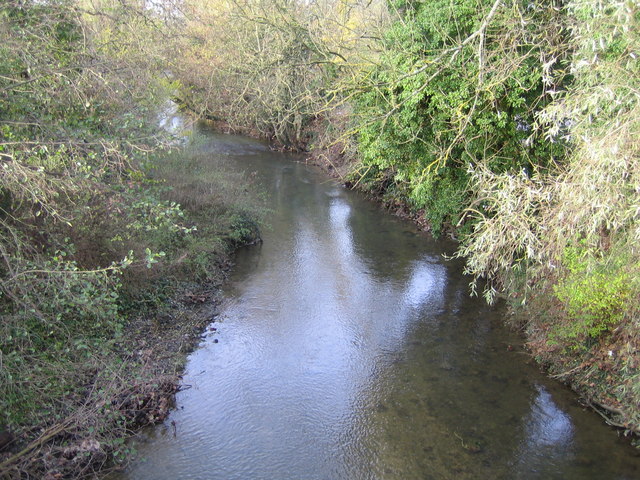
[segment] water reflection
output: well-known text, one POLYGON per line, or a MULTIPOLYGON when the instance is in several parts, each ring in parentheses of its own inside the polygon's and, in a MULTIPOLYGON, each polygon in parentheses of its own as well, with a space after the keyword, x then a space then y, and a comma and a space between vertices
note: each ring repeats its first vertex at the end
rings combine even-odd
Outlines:
POLYGON ((125 479, 293 479, 604 478, 623 479, 637 474, 638 460, 618 444, 598 420, 578 409, 569 413, 573 398, 558 390, 521 356, 506 347, 519 341, 502 327, 502 311, 468 297, 467 280, 459 274, 460 265, 442 262, 441 252, 452 250, 449 244, 430 240, 354 195, 326 181, 313 171, 242 140, 236 150, 233 137, 214 137, 207 151, 225 150, 207 157, 211 169, 220 165, 254 172, 271 194, 273 213, 262 247, 243 250, 217 326, 219 344, 209 339, 190 359, 184 381, 194 387, 178 394, 178 409, 168 421, 177 423, 178 436, 164 435, 162 428, 150 432, 139 448, 146 461, 133 464, 125 479))
POLYGON ((557 464, 574 460, 574 428, 570 417, 556 405, 550 393, 541 385, 535 385, 536 394, 529 413, 525 418, 523 424, 524 438, 520 445, 517 453, 516 470, 520 476, 544 473, 550 477, 556 475, 557 464), (540 459, 536 462, 531 461, 535 458, 540 459))
POLYGON ((544 447, 552 447, 556 452, 561 447, 570 447, 573 436, 573 428, 569 416, 559 409, 554 402, 550 394, 541 385, 536 385, 537 395, 534 402, 529 416, 525 424, 527 434, 526 439, 526 448, 532 451, 538 451, 544 447))

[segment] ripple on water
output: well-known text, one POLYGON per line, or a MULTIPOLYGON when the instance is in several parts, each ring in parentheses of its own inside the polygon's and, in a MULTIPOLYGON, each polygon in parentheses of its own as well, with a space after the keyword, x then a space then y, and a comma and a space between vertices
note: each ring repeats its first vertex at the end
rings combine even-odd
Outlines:
POLYGON ((460 263, 443 261, 442 253, 453 251, 452 243, 432 240, 301 165, 265 150, 262 144, 243 138, 213 136, 197 157, 211 168, 221 167, 256 172, 256 179, 269 190, 273 211, 261 246, 241 251, 216 327, 218 332, 191 355, 183 381, 193 387, 178 394, 178 408, 162 426, 150 432, 138 446, 142 457, 119 479, 316 479, 331 480, 388 479, 638 479, 640 459, 592 414, 581 410, 567 390, 545 378, 513 347, 520 340, 502 327, 502 309, 489 307, 468 296, 467 278, 462 277, 460 263), (176 436, 172 432, 169 422, 176 422, 176 436))

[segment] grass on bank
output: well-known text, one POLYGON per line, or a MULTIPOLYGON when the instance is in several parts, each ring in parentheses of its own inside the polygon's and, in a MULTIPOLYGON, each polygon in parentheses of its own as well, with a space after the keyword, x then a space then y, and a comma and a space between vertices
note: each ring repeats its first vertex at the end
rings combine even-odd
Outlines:
POLYGON ((256 241, 261 214, 260 199, 247 176, 213 167, 207 155, 190 155, 179 149, 148 160, 148 175, 137 173, 134 179, 103 198, 102 207, 75 222, 73 227, 56 225, 58 248, 45 263, 24 260, 24 268, 10 277, 23 296, 14 302, 4 299, 0 343, 0 425, 11 429, 15 440, 0 455, 0 478, 85 478, 105 471, 105 466, 125 462, 132 453, 124 441, 135 428, 162 420, 167 415, 187 353, 196 345, 205 325, 211 322, 212 305, 230 264, 230 255, 237 246, 256 241), (107 258, 125 258, 87 271, 86 265, 107 258))

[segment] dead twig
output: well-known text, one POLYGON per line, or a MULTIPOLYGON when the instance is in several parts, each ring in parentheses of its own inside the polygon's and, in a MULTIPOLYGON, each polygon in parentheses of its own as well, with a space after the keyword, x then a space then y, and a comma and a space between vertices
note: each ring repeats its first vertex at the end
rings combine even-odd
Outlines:
POLYGON ((45 431, 42 435, 17 453, 13 455, 0 464, 0 477, 8 474, 11 468, 10 467, 34 449, 43 445, 56 436, 63 432, 73 421, 74 417, 69 417, 61 423, 51 427, 45 431))

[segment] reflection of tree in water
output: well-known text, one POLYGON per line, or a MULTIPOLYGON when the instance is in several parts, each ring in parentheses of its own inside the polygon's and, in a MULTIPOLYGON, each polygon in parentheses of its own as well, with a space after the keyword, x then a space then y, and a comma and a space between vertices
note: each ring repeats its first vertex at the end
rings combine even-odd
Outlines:
MULTIPOLYGON (((369 351, 366 360, 371 366, 369 376, 363 376, 351 402, 352 415, 342 432, 341 442, 346 448, 341 452, 341 478, 357 478, 364 471, 371 472, 372 478, 421 478, 428 472, 437 472, 428 463, 439 437, 448 430, 436 417, 423 413, 428 411, 414 390, 411 379, 405 378, 408 382, 398 384, 398 370, 404 370, 406 350, 419 323, 435 317, 445 309, 448 281, 446 268, 431 255, 427 255, 394 225, 387 231, 376 232, 377 224, 366 218, 367 213, 355 215, 347 203, 335 199, 330 209, 330 221, 336 257, 359 272, 356 297, 363 291, 367 292, 361 303, 369 312, 368 318, 360 320, 358 325, 363 335, 368 334, 369 351), (363 226, 359 232, 361 244, 355 245, 356 225, 363 226), (392 398, 387 398, 388 391, 396 391, 392 398), (362 222, 354 221, 354 216, 362 218, 362 222)), ((455 457, 453 446, 447 449, 455 457)))
MULTIPOLYGON (((458 273, 449 271, 443 260, 425 253, 394 225, 392 234, 372 235, 371 222, 363 221, 360 237, 365 246, 355 247, 356 226, 350 207, 335 201, 331 210, 338 255, 365 264, 373 272, 368 277, 374 292, 367 300, 381 315, 373 315, 369 322, 380 322, 372 329, 385 334, 384 342, 378 344, 370 361, 376 365, 375 374, 363 381, 353 400, 354 417, 344 434, 344 442, 349 448, 343 455, 343 464, 348 476, 364 469, 386 478, 418 478, 429 474, 439 479, 454 474, 462 478, 477 478, 478 471, 495 472, 495 465, 488 459, 491 437, 505 430, 506 418, 519 418, 530 410, 526 394, 516 394, 523 402, 514 401, 507 412, 500 412, 494 403, 493 391, 500 390, 508 394, 510 373, 485 375, 485 368, 491 369, 495 362, 490 352, 496 341, 492 328, 497 313, 478 300, 469 299, 467 281, 458 273), (355 252, 368 251, 364 262, 355 252), (386 253, 392 245, 395 255, 386 253), (388 308, 385 302, 393 302, 393 308, 388 308), (390 287, 388 294, 382 286, 390 287)), ((508 434, 518 436, 514 428, 508 434)))
POLYGON ((547 469, 549 477, 558 474, 559 467, 569 459, 573 459, 572 451, 574 435, 574 429, 570 417, 555 404, 551 396, 542 385, 534 385, 537 393, 532 403, 528 415, 524 416, 522 423, 524 437, 518 446, 514 468, 519 475, 530 475, 533 471, 542 476, 547 469))
MULTIPOLYGON (((446 263, 434 252, 443 251, 421 237, 407 234, 398 222, 342 197, 339 192, 314 196, 316 212, 329 218, 315 227, 314 236, 323 238, 316 246, 327 263, 339 312, 350 320, 344 330, 365 351, 352 352, 362 364, 350 375, 349 406, 342 405, 346 423, 340 431, 339 478, 356 478, 364 471, 372 472, 372 478, 445 478, 455 474, 458 478, 512 478, 521 472, 542 471, 547 458, 533 452, 540 445, 565 445, 573 437, 569 417, 554 405, 549 395, 523 377, 524 360, 515 356, 511 362, 505 355, 508 344, 519 341, 502 327, 503 308, 486 306, 482 300, 469 298, 468 279, 459 274, 460 266, 446 263), (537 441, 522 455, 520 444, 528 445, 532 436, 537 441), (522 458, 529 458, 521 470, 519 464, 522 458), (521 418, 531 418, 524 429, 521 418)), ((571 453, 560 448, 556 465, 549 472, 574 472, 571 453)), ((349 342, 344 342, 345 349, 353 348, 349 342)))
MULTIPOLYGON (((195 471, 194 478, 210 478, 211 464, 193 462, 194 453, 208 459, 215 450, 214 461, 219 472, 218 478, 301 478, 370 479, 457 478, 601 478, 574 468, 571 448, 574 432, 565 428, 569 418, 537 384, 545 384, 536 370, 527 368, 523 358, 505 350, 516 339, 502 327, 502 312, 468 296, 468 279, 460 275, 461 265, 441 259, 442 245, 410 232, 403 224, 335 185, 316 182, 314 174, 298 163, 257 156, 239 156, 226 162, 243 171, 258 171, 257 179, 269 189, 273 211, 263 244, 248 251, 221 322, 222 340, 216 348, 199 350, 193 367, 199 386, 184 393, 194 399, 179 412, 191 416, 194 429, 170 440, 191 446, 178 453, 174 444, 143 454, 183 462, 175 471, 195 471), (546 467, 549 458, 556 466, 546 467)), ((134 478, 162 478, 148 473, 155 462, 148 462, 134 478)), ((611 469, 612 460, 603 459, 601 473, 611 469)))
POLYGON ((430 252, 434 262, 440 262, 439 252, 444 252, 449 242, 442 240, 435 240, 426 235, 418 233, 413 226, 382 212, 381 208, 369 202, 359 199, 349 202, 354 204, 353 212, 349 219, 349 228, 352 233, 355 249, 362 257, 369 269, 378 276, 394 278, 398 278, 410 268, 410 264, 416 259, 416 252, 430 252))

